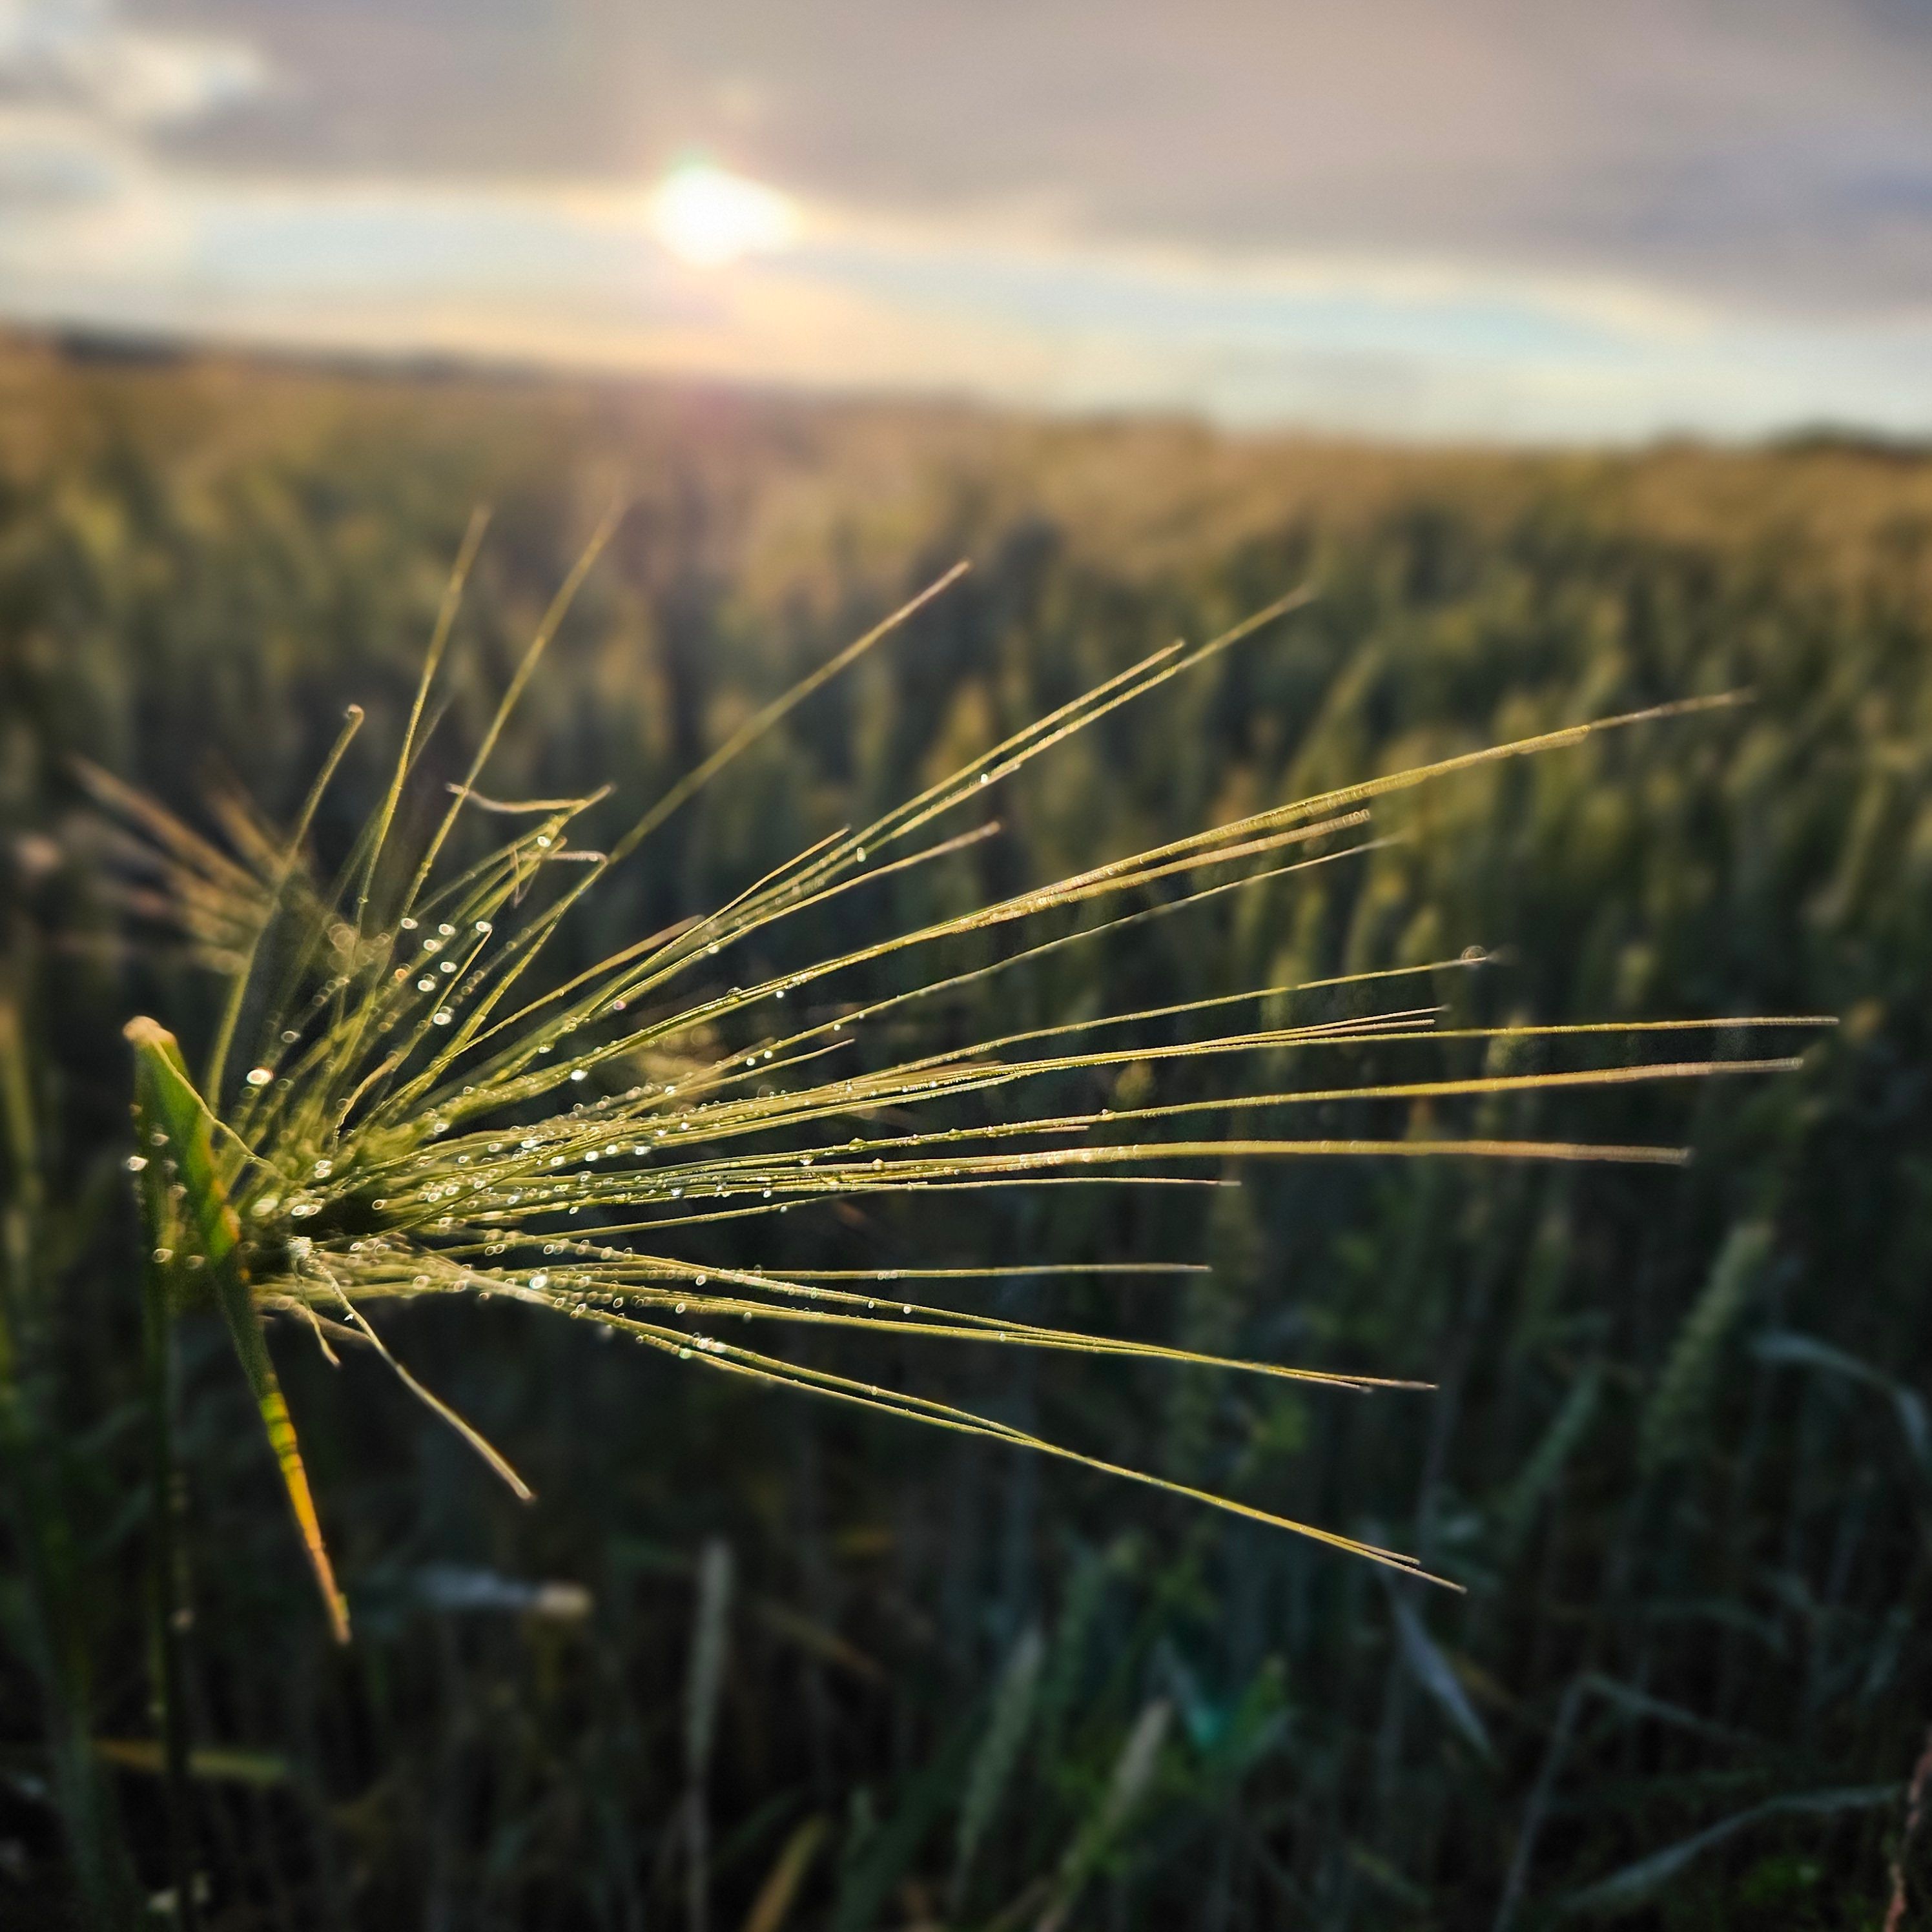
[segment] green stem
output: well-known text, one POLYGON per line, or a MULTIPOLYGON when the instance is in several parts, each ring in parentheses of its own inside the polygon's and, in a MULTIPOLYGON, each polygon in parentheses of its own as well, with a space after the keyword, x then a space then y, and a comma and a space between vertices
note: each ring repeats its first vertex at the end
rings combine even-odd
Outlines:
POLYGON ((164 1748, 164 1790, 169 1864, 178 1932, 195 1932, 198 1923, 188 1718, 184 1702, 184 1638, 188 1622, 182 1521, 182 1489, 174 1447, 174 1339, 168 1263, 156 1259, 161 1230, 144 1214, 148 1256, 145 1264, 143 1337, 149 1414, 152 1496, 152 1613, 156 1704, 164 1748))

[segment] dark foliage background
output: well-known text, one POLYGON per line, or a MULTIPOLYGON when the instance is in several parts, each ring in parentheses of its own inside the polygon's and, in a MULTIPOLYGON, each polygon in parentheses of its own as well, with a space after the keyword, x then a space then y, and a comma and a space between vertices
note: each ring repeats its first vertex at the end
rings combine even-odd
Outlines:
POLYGON ((1671 1927, 1876 1926, 1932 1709, 1932 464, 1821 446, 1627 458, 1402 454, 1218 440, 1179 426, 1058 427, 863 406, 440 377, 80 362, 32 344, 0 354, 0 832, 6 837, 8 1640, 0 1696, 0 1914, 10 1924, 72 1923, 121 1870, 159 1884, 142 1591, 136 1300, 119 1022, 135 1010, 210 1021, 211 994, 103 885, 98 836, 70 773, 76 754, 191 812, 236 781, 286 817, 352 698, 369 707, 368 762, 352 766, 320 838, 338 844, 367 802, 470 506, 495 506, 444 743, 472 733, 595 514, 614 490, 636 498, 494 776, 498 789, 552 794, 608 778, 635 806, 752 707, 963 554, 962 590, 821 698, 634 865, 572 942, 586 956, 736 888, 1170 635, 1203 636, 1306 577, 1320 602, 1276 632, 1034 767, 1006 811, 1007 835, 956 872, 866 909, 884 922, 930 909, 926 895, 1008 889, 1270 801, 1505 736, 1696 692, 1749 686, 1752 706, 1495 770, 1419 794, 1389 821, 1406 838, 1349 867, 998 981, 996 1022, 1494 949, 1498 962, 1447 989, 1459 1012, 1542 1020, 1817 1010, 1844 1022, 1799 1076, 1700 1096, 1522 1102, 1490 1117, 1499 1131, 1682 1138, 1697 1151, 1683 1173, 1318 1164, 1243 1172, 1239 1190, 878 1213, 793 1232, 800 1266, 1208 1256, 1212 1278, 1005 1286, 986 1304, 1130 1322, 1193 1344, 1425 1378, 1433 1396, 1322 1398, 1194 1375, 1054 1360, 871 1358, 923 1388, 1121 1458, 1360 1533, 1370 1528, 1468 1586, 1397 1596, 1367 1568, 1279 1536, 976 1445, 761 1400, 502 1310, 424 1310, 391 1324, 423 1374, 514 1455, 539 1492, 524 1510, 366 1360, 336 1370, 293 1333, 278 1340, 359 1640, 329 1644, 219 1335, 190 1335, 184 1454, 190 1480, 199 1787, 212 1918, 222 1926, 1521 1926, 1622 1873, 1594 1908, 1671 1927), (722 1541, 735 1559, 716 1750, 694 1778, 686 1742, 700 1552, 722 1541), (1010 1774, 986 1796, 1001 1672, 1045 1641, 1010 1774), (1171 1720, 1131 1814, 1108 1808, 1124 1745, 1150 1711, 1171 1720), (91 1880, 62 1837, 92 1792, 91 1880), (689 1882, 693 1807, 710 1820, 701 1885, 689 1882), (960 1819, 991 1803, 962 1883, 960 1819), (803 1878, 753 1903, 788 1849, 803 1878))

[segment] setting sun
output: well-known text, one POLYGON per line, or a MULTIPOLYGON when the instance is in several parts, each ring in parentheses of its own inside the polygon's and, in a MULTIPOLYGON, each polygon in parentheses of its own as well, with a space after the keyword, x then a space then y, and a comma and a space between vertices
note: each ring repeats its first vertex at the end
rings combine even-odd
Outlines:
POLYGON ((682 163, 668 174, 652 195, 650 209, 652 232, 669 253, 687 264, 703 268, 725 266, 749 254, 782 248, 794 238, 798 226, 796 209, 788 198, 770 188, 704 162, 682 163))

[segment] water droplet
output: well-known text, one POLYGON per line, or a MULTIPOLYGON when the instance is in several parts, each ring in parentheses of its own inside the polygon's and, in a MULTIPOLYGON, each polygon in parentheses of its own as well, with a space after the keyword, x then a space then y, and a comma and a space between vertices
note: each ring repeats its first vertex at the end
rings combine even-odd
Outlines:
POLYGON ((548 1286, 549 1278, 548 1274, 540 1271, 532 1275, 530 1279, 530 1286, 533 1289, 540 1291, 548 1286))
POLYGON ((133 1154, 128 1156, 124 1163, 126 1170, 131 1173, 138 1173, 144 1170, 148 1163, 147 1157, 137 1154, 133 1154))
POLYGON ((244 1077, 246 1084, 252 1088, 259 1089, 268 1084, 274 1077, 272 1069, 259 1066, 250 1070, 244 1077))
POLYGON ((453 1014, 450 1010, 446 1008, 439 1010, 432 1016, 433 1024, 440 1026, 446 1026, 452 1023, 453 1014))
POLYGON ((158 1246, 152 1250, 152 1258, 156 1263, 165 1264, 173 1259, 173 1250, 166 1246, 158 1246))

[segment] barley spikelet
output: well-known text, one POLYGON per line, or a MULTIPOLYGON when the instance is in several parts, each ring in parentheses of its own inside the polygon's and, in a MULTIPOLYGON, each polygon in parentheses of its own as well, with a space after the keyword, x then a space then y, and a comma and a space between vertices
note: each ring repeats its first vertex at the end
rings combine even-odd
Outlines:
MULTIPOLYGON (((607 848, 584 841, 601 796, 506 801, 484 790, 490 757, 611 526, 608 520, 551 606, 439 818, 413 846, 399 833, 462 583, 482 533, 479 520, 466 541, 382 800, 333 880, 322 881, 306 850, 308 825, 361 716, 353 712, 290 834, 248 864, 228 900, 210 958, 230 982, 214 1047, 197 1085, 166 1028, 144 1018, 128 1030, 141 1067, 143 1197, 176 1300, 212 1297, 230 1320, 332 1616, 346 1624, 261 1330, 269 1315, 366 1340, 522 1495, 507 1461, 394 1362, 371 1311, 423 1297, 503 1298, 602 1328, 676 1360, 1056 1456, 1284 1528, 1408 1573, 1411 1558, 1141 1469, 1125 1468, 942 1401, 796 1361, 760 1342, 761 1329, 800 1326, 1211 1366, 1359 1391, 1391 1385, 1372 1377, 1214 1356, 958 1309, 928 1286, 971 1270, 722 1268, 701 1260, 703 1230, 882 1196, 1042 1186, 1210 1184, 1229 1160, 1383 1157, 1677 1162, 1681 1149, 1551 1139, 1420 1138, 1402 1128, 1295 1136, 1294 1112, 1317 1103, 1400 1104, 1784 1070, 1790 1058, 1673 1059, 1525 1075, 1308 1086, 1162 1102, 1158 1079, 1173 1060, 1214 1066, 1278 1048, 1346 1061, 1363 1042, 1694 1034, 1699 1025, 1811 1026, 1810 1018, 1436 1030, 1432 980, 1480 964, 1469 956, 1034 1028, 920 1055, 892 1047, 916 1010, 1092 940, 1336 863, 1366 848, 1372 802, 1480 764, 1556 751, 1665 712, 1600 720, 1276 806, 916 927, 888 931, 746 985, 730 980, 749 941, 782 945, 784 921, 995 835, 982 812, 1004 780, 1066 738, 1288 614, 1298 592, 1201 646, 1168 645, 1028 727, 867 826, 820 841, 712 912, 628 946, 558 985, 534 973, 548 941, 608 872, 795 704, 944 591, 956 569, 771 706, 607 848), (1056 1111, 1028 1099, 1049 1082, 1133 1067, 1132 1106, 1056 1111), (1296 1019, 1302 995, 1346 986, 1385 996, 1366 1017, 1296 1019), (852 998, 869 966, 890 958, 916 968, 910 988, 852 998), (1138 1032, 1182 1018, 1207 1024, 1199 1038, 1154 1046, 1138 1032), (1005 933, 1009 950, 960 964, 956 943, 1005 933), (453 835, 471 820, 506 830, 479 858, 453 835), (836 980, 842 1003, 829 1013, 804 996, 836 980), (1264 995, 1276 1024, 1242 1022, 1264 995)), ((122 818, 178 847, 170 826, 116 794, 122 818)), ((1055 1271, 1024 1262, 988 1267, 985 1276, 1055 1271)))

